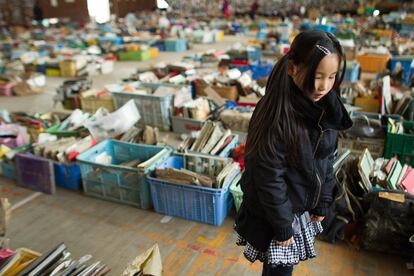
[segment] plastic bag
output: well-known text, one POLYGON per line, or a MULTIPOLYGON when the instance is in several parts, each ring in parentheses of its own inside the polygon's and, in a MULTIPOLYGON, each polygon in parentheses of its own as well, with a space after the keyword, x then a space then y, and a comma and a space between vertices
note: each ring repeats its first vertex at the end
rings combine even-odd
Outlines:
POLYGON ((93 137, 98 141, 102 141, 124 133, 130 129, 141 117, 134 101, 135 100, 130 100, 124 105, 119 109, 112 113, 108 114, 103 109, 99 109, 94 116, 85 121, 84 125, 90 132, 93 137))

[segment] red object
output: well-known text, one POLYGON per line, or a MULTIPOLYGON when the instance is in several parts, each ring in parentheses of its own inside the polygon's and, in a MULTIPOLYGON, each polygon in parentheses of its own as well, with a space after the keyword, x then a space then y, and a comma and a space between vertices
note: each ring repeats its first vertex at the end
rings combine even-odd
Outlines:
POLYGON ((105 90, 103 90, 96 94, 96 97, 98 97, 108 94, 108 91, 104 89, 105 90))
POLYGON ((237 147, 233 149, 233 155, 232 153, 233 160, 235 160, 240 166, 242 171, 243 171, 245 166, 244 159, 245 148, 245 144, 242 144, 237 147))
POLYGON ((237 104, 237 106, 246 107, 256 107, 257 103, 251 103, 247 102, 243 103, 244 102, 236 102, 237 104))
MULTIPOLYGON (((79 151, 75 151, 71 152, 70 154, 68 154, 67 158, 69 161, 73 161, 76 160, 77 155, 81 154, 80 153, 79 151)), ((90 148, 96 145, 97 143, 97 142, 94 138, 91 142, 90 147, 88 148, 90 148)))
POLYGON ((9 249, 4 249, 0 250, 0 261, 1 261, 9 257, 14 255, 15 252, 9 249))
POLYGON ((117 61, 117 59, 116 55, 110 54, 109 54, 105 56, 105 60, 113 61, 117 61))
POLYGON ((245 66, 249 65, 249 61, 247 60, 239 60, 235 59, 231 61, 230 65, 235 66, 241 66, 239 65, 245 66))

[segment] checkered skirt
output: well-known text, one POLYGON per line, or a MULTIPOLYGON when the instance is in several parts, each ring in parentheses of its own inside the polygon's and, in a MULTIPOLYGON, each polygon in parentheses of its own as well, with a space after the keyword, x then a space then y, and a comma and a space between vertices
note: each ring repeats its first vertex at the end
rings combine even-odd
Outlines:
POLYGON ((257 260, 263 262, 267 261, 270 265, 274 266, 283 265, 281 266, 291 265, 295 265, 299 263, 299 261, 303 261, 316 256, 314 245, 315 236, 322 233, 323 229, 320 222, 313 222, 309 219, 309 214, 306 213, 301 215, 295 215, 294 222, 298 227, 294 227, 295 232, 294 235, 294 243, 287 247, 280 246, 275 239, 272 240, 267 252, 260 252, 247 242, 244 238, 239 235, 237 239, 236 244, 240 246, 245 246, 244 251, 244 255, 249 262, 254 262, 257 260), (306 216, 306 218, 302 217, 300 216, 306 216))

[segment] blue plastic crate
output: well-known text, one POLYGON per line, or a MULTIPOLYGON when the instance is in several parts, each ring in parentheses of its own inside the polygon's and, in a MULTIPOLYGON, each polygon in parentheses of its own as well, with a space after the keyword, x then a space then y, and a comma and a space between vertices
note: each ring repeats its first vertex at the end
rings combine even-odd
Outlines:
POLYGON ((350 62, 352 63, 348 63, 347 66, 344 78, 345 83, 346 82, 355 83, 358 81, 360 69, 360 64, 356 62, 350 62))
POLYGON ((99 37, 98 40, 99 43, 112 43, 114 45, 118 46, 123 44, 123 39, 121 37, 115 36, 117 37, 99 37))
POLYGON ((176 52, 182 52, 187 50, 187 43, 186 39, 178 39, 176 40, 166 40, 165 43, 165 51, 176 52))
POLYGON ((254 50, 248 50, 247 52, 247 56, 249 61, 252 62, 260 61, 262 54, 262 53, 261 49, 258 48, 254 48, 254 50))
POLYGON ((263 32, 258 32, 256 35, 256 39, 259 40, 263 41, 266 40, 267 36, 267 33, 263 32))
POLYGON ((1 162, 2 170, 2 175, 7 178, 12 180, 16 180, 16 170, 15 165, 14 163, 10 163, 6 162, 2 161, 4 162, 1 162))
POLYGON ((412 67, 412 66, 414 62, 414 56, 396 56, 391 59, 391 72, 394 72, 398 63, 400 63, 403 69, 403 81, 404 85, 409 86, 411 77, 414 72, 414 67, 412 67))
POLYGON ((44 64, 38 64, 37 66, 37 70, 40 74, 41 73, 45 74, 46 72, 46 65, 44 64))
POLYGON ((335 31, 336 31, 334 26, 332 25, 328 25, 318 24, 313 26, 313 29, 317 30, 321 30, 326 32, 335 33, 335 31))
POLYGON ((258 25, 259 30, 261 30, 267 28, 267 24, 263 22, 260 22, 258 25))
POLYGON ((133 206, 144 209, 149 209, 152 205, 149 188, 146 179, 146 174, 150 173, 155 167, 167 159, 173 151, 170 147, 162 154, 163 147, 127 143, 113 140, 106 140, 92 148, 81 154, 77 158, 81 170, 83 189, 85 194, 103 199, 117 202, 133 206), (140 169, 123 166, 118 164, 128 161, 135 160, 138 159, 142 162, 147 161, 148 163, 144 168, 140 169), (112 157, 112 163, 109 165, 104 165, 96 162, 96 157, 105 152, 112 157))
POLYGON ((242 27, 238 24, 234 24, 234 22, 231 26, 233 31, 236 32, 240 32, 241 28, 242 27))
MULTIPOLYGON (((171 216, 180 217, 186 219, 214 225, 221 225, 227 216, 229 210, 233 204, 233 200, 229 188, 231 181, 229 181, 220 189, 209 188, 196 186, 176 184, 156 178, 154 175, 148 175, 147 178, 150 184, 151 194, 155 211, 159 213, 171 216)), ((184 157, 180 156, 173 156, 157 168, 171 168, 180 169, 184 167, 184 157)))
POLYGON ((401 25, 401 30, 404 31, 414 31, 414 25, 401 25))
POLYGON ((241 72, 243 73, 248 71, 251 70, 250 66, 248 65, 230 65, 229 68, 232 69, 237 69, 241 72))
POLYGON ((255 81, 256 80, 260 78, 265 78, 269 76, 273 68, 273 66, 269 64, 260 64, 256 65, 250 65, 250 69, 252 72, 253 73, 252 77, 255 81))
POLYGON ((54 164, 55 176, 55 181, 56 185, 67 189, 74 190, 81 190, 82 182, 80 167, 76 164, 70 164, 56 163, 54 164))

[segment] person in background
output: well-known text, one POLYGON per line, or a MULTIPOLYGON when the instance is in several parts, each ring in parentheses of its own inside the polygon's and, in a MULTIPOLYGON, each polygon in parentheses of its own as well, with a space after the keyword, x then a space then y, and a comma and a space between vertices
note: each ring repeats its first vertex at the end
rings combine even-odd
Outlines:
POLYGON ((255 0, 250 7, 249 15, 252 20, 254 20, 257 12, 259 8, 259 4, 257 0, 255 0))
POLYGON ((223 2, 222 9, 223 14, 225 18, 229 18, 231 15, 231 8, 230 4, 228 0, 224 0, 223 2))
POLYGON ((315 30, 298 33, 291 46, 289 52, 280 59, 273 69, 267 83, 265 95, 257 104, 250 122, 245 151, 245 168, 241 181, 243 200, 236 217, 235 227, 238 237, 236 244, 244 247, 244 256, 251 262, 258 260, 264 263, 262 275, 292 275, 295 264, 316 256, 314 245, 315 236, 324 231, 321 224, 333 202, 334 196, 335 178, 333 172, 333 164, 336 145, 337 132, 350 128, 352 122, 338 94, 344 75, 346 64, 344 52, 338 40, 331 33, 315 30))
POLYGON ((37 24, 41 25, 44 18, 43 11, 43 10, 38 0, 37 0, 34 5, 33 8, 33 13, 34 19, 37 23, 37 24))

